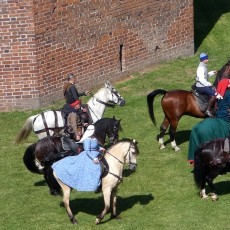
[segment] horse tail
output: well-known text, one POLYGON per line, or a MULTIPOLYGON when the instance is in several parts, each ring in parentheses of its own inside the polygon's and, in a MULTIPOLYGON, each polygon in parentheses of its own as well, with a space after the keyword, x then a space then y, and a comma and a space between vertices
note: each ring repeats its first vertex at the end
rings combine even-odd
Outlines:
POLYGON ((164 95, 168 92, 162 89, 158 89, 153 91, 147 95, 147 101, 148 105, 149 115, 154 125, 156 125, 156 120, 154 114, 153 105, 155 97, 156 96, 159 94, 164 95))
POLYGON ((19 144, 26 140, 30 133, 31 133, 33 126, 33 122, 35 118, 38 115, 34 115, 34 116, 29 117, 26 121, 24 125, 20 131, 18 133, 15 139, 15 143, 18 144, 19 144))
POLYGON ((205 163, 202 157, 202 148, 203 150, 202 146, 200 147, 198 147, 195 152, 194 167, 194 180, 198 188, 202 188, 201 187, 205 180, 206 172, 205 167, 205 163))
POLYGON ((31 145, 26 149, 26 150, 23 157, 23 161, 26 167, 29 171, 33 173, 42 174, 42 170, 39 169, 35 162, 35 153, 36 143, 31 145))

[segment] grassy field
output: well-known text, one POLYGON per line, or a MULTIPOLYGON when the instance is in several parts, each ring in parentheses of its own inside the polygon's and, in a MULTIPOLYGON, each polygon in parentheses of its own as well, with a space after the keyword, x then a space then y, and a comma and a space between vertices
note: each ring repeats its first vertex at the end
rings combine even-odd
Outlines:
MULTIPOLYGON (((126 169, 124 181, 119 190, 118 209, 122 217, 122 221, 109 220, 109 214, 105 217, 104 222, 98 226, 94 225, 95 217, 103 208, 103 200, 101 194, 79 192, 73 191, 71 197, 71 206, 79 222, 79 226, 72 226, 62 204, 62 198, 50 196, 42 176, 28 172, 22 161, 23 154, 27 146, 37 140, 32 133, 26 143, 18 146, 14 145, 14 138, 28 117, 37 113, 42 110, 21 112, 0 113, 0 155, 1 172, 0 207, 0 229, 108 229, 182 229, 208 229, 230 229, 227 219, 230 203, 230 188, 229 175, 219 176, 215 181, 220 200, 216 202, 209 200, 201 200, 198 195, 198 191, 194 184, 192 170, 187 161, 188 141, 191 129, 200 119, 183 116, 179 124, 177 135, 177 142, 181 148, 180 152, 175 153, 168 144, 165 150, 159 150, 156 137, 159 132, 159 127, 163 119, 163 114, 160 104, 161 97, 157 98, 154 104, 157 126, 155 127, 151 122, 148 115, 146 97, 153 89, 162 88, 167 90, 174 89, 185 89, 189 90, 195 78, 195 73, 198 62, 198 53, 203 52, 208 52, 210 56, 209 69, 220 69, 227 61, 229 57, 229 40, 230 31, 228 23, 230 19, 230 4, 223 0, 209 0, 201 1, 195 0, 195 13, 196 17, 195 26, 196 34, 195 38, 197 51, 193 57, 160 64, 139 73, 134 73, 124 81, 114 84, 127 103, 124 107, 112 109, 108 107, 104 117, 115 117, 121 119, 123 130, 121 137, 136 138, 139 144, 138 168, 136 172, 129 175, 126 169)), ((59 109, 64 101, 59 101, 51 107, 59 109)))

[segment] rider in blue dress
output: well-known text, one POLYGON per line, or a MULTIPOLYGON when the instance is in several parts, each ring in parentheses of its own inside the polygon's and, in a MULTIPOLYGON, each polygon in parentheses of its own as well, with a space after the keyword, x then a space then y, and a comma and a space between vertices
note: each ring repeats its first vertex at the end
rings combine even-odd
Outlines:
POLYGON ((95 126, 91 125, 87 128, 86 132, 88 132, 88 138, 85 134, 86 139, 83 141, 84 151, 79 154, 80 155, 74 156, 69 156, 63 159, 56 162, 52 165, 53 170, 57 176, 62 182, 70 187, 75 189, 79 191, 96 191, 100 185, 101 177, 101 170, 98 158, 99 150, 100 147, 97 139, 93 135, 94 131, 94 127, 95 126))

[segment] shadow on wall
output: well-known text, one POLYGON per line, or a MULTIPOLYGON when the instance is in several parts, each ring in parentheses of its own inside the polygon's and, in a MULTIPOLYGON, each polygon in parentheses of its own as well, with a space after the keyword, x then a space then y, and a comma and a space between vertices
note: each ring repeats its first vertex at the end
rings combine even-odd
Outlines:
POLYGON ((195 46, 195 50, 196 52, 202 42, 208 34, 211 31, 215 24, 223 14, 230 12, 230 1, 222 0, 194 0, 194 36, 195 46))

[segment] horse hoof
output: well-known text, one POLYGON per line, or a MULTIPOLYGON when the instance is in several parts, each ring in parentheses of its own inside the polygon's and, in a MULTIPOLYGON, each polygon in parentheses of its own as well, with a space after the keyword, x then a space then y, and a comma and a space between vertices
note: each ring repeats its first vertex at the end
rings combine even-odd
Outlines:
POLYGON ((165 146, 164 145, 160 145, 160 150, 166 149, 165 148, 165 146))
POLYGON ((202 198, 200 199, 206 199, 210 198, 206 195, 204 195, 200 197, 202 198))
POLYGON ((201 190, 200 195, 201 199, 208 199, 209 198, 207 194, 206 196, 206 193, 202 191, 201 190))
POLYGON ((114 219, 119 221, 123 219, 119 216, 116 216, 114 219))
POLYGON ((212 193, 211 196, 212 201, 217 201, 219 199, 217 195, 218 194, 212 193))
POLYGON ((75 220, 70 221, 73 222, 71 223, 75 225, 79 223, 75 220))
POLYGON ((95 223, 96 225, 100 224, 101 220, 98 218, 96 218, 95 223))
POLYGON ((177 147, 174 147, 175 152, 181 151, 180 150, 180 148, 176 146, 177 147))

